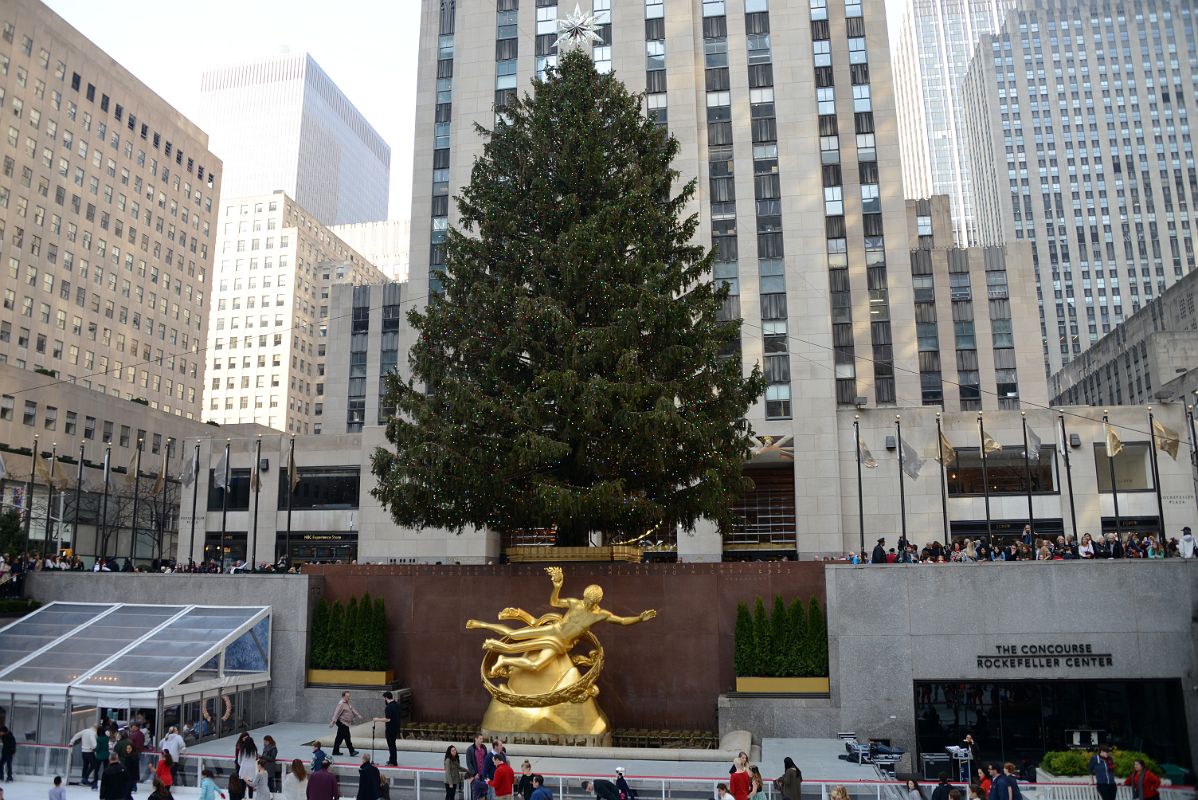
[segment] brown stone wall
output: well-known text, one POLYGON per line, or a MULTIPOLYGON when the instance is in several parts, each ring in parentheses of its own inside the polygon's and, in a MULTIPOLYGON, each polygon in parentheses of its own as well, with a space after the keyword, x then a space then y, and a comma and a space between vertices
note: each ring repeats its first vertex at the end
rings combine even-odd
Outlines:
MULTIPOLYGON (((587 584, 598 583, 605 592, 604 607, 626 617, 651 607, 658 611, 657 619, 631 626, 603 625, 595 629, 607 655, 598 700, 617 729, 715 729, 717 695, 733 689, 733 632, 737 604, 762 596, 768 605, 776 593, 787 599, 817 597, 824 603, 824 565, 818 561, 706 564, 564 564, 564 596, 579 597, 587 584)), ((351 595, 382 594, 386 601, 392 660, 400 684, 413 690, 416 718, 421 721, 466 722, 480 719, 490 698, 481 684, 479 670, 485 632, 464 629, 468 617, 494 621, 498 612, 507 606, 521 607, 535 616, 547 611, 551 584, 541 565, 467 566, 309 566, 304 571, 323 576, 326 598, 346 602, 351 595)))

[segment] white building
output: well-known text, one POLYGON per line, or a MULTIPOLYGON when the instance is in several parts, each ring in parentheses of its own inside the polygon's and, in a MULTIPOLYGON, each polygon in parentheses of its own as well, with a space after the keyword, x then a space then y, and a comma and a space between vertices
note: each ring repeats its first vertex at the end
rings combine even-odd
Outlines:
POLYGON ((283 190, 325 226, 387 219, 390 166, 390 147, 309 54, 298 52, 205 70, 201 81, 202 120, 211 137, 212 149, 223 157, 227 176, 223 189, 227 198, 283 190))
POLYGON ((408 220, 388 220, 377 222, 369 222, 332 226, 331 231, 382 271, 391 281, 403 281, 407 279, 409 264, 410 225, 408 220))

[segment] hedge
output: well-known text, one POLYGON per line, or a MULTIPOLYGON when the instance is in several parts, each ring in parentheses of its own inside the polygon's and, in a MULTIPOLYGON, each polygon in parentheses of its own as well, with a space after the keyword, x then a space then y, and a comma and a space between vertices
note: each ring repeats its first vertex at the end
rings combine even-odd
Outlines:
POLYGON ((322 597, 315 607, 309 639, 309 666, 315 669, 332 669, 386 671, 390 665, 387 640, 385 604, 382 597, 372 598, 368 593, 359 597, 354 595, 344 607, 339 601, 331 603, 322 597))
POLYGON ((796 597, 788 607, 781 596, 775 596, 768 614, 763 598, 757 597, 752 612, 745 603, 738 604, 734 638, 734 668, 737 675, 743 677, 822 677, 828 675, 828 650, 825 615, 816 598, 812 597, 808 605, 796 597))
MULTIPOLYGON (((1046 752, 1040 762, 1040 767, 1053 775, 1064 776, 1083 776, 1089 774, 1089 763, 1095 752, 1080 750, 1046 752)), ((1115 764, 1116 777, 1125 778, 1134 770, 1134 761, 1138 759, 1145 763, 1146 768, 1159 776, 1163 774, 1158 763, 1143 752, 1113 748, 1111 754, 1115 764)))

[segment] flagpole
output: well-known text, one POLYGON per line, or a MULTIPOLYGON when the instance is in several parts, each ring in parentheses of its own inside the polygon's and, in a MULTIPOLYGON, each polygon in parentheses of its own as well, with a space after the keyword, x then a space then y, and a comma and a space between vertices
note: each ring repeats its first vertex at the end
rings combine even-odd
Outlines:
MULTIPOLYGON (((291 448, 288 452, 288 537, 283 545, 283 552, 289 569, 291 569, 291 496, 296 492, 295 477, 291 473, 296 461, 296 436, 291 436, 291 448)), ((857 477, 858 484, 860 484, 861 478, 860 468, 858 468, 857 477)), ((857 458, 860 463, 861 454, 857 453, 857 458)), ((858 503, 860 503, 860 492, 858 492, 858 503)))
POLYGON ((260 489, 261 439, 261 434, 259 434, 256 441, 255 460, 251 467, 251 483, 254 489, 254 502, 252 536, 252 542, 250 551, 249 568, 251 572, 256 571, 256 556, 260 489))
POLYGON ((218 560, 220 571, 224 572, 227 523, 228 501, 230 478, 230 466, 229 462, 231 439, 227 437, 225 446, 222 481, 222 510, 218 560))
POLYGON ((159 516, 159 528, 157 540, 158 544, 157 551, 158 558, 162 559, 166 533, 167 495, 169 481, 168 468, 170 455, 174 439, 169 436, 166 440, 160 479, 162 483, 161 502, 161 512, 159 516))
POLYGON ((138 438, 135 458, 133 491, 133 515, 131 525, 131 537, 129 557, 131 567, 135 557, 136 540, 138 533, 138 520, 139 506, 141 458, 144 439, 138 438))
POLYGON ((81 498, 81 490, 85 457, 85 449, 86 445, 85 442, 80 444, 78 465, 77 470, 77 479, 74 502, 74 515, 72 538, 72 548, 75 558, 79 558, 79 544, 80 540, 79 529, 81 498))
POLYGON ((193 554, 197 508, 199 481, 199 472, 198 468, 200 453, 200 441, 197 439, 195 446, 192 473, 192 492, 191 517, 189 539, 187 551, 187 557, 189 566, 193 560, 193 554))
MULTIPOLYGON (((860 432, 859 423, 859 415, 855 415, 854 421, 857 474, 859 525, 860 544, 862 561, 865 557, 865 542, 863 506, 863 488, 860 432)), ((289 493, 288 512, 288 542, 290 539, 290 495, 289 493)), ((294 445, 294 439, 291 444, 294 445)))
POLYGON ((101 514, 102 532, 98 527, 98 532, 96 544, 97 560, 105 553, 101 553, 101 542, 103 542, 103 550, 106 551, 106 539, 108 523, 107 515, 110 481, 111 451, 111 445, 106 443, 103 472, 103 489, 101 514))
POLYGON ((985 513, 986 520, 987 542, 988 549, 992 551, 993 546, 992 535, 992 528, 990 504, 986 448, 985 441, 986 437, 984 429, 983 414, 979 411, 977 416, 980 441, 985 513))
POLYGON ((1035 524, 1034 519, 1030 462, 1030 454, 1028 444, 1028 434, 1026 416, 1026 411, 1021 411, 1024 456, 1025 466, 1025 478, 1028 514, 1028 523, 1033 535, 1033 542, 1034 544, 1035 524))
POLYGON ((1198 431, 1196 431, 1194 412, 1194 405, 1187 405, 1187 421, 1190 433, 1191 455, 1191 477, 1195 484, 1195 498, 1198 502, 1198 465, 1198 431))
POLYGON ((24 527, 24 549, 28 552, 30 544, 33 498, 33 493, 36 482, 36 465, 39 454, 38 435, 34 435, 29 480, 26 487, 26 495, 24 501, 26 505, 24 527))
POLYGON ((1163 547, 1166 537, 1162 492, 1160 484, 1160 478, 1156 440, 1155 421, 1151 405, 1147 405, 1147 410, 1149 422, 1152 473, 1158 510, 1159 522, 1159 539, 1163 547))
POLYGON ((950 548, 951 540, 950 528, 948 515, 946 489, 946 471, 944 462, 943 437, 941 426, 941 412, 936 412, 938 461, 940 466, 940 489, 942 505, 942 514, 944 538, 944 544, 946 548, 950 548))
POLYGON ((53 485, 56 462, 56 443, 52 443, 51 462, 47 484, 48 493, 47 498, 47 502, 46 517, 43 540, 40 549, 41 558, 44 562, 46 555, 46 548, 50 541, 52 525, 52 510, 54 486, 53 485))
POLYGON ((1061 434, 1062 455, 1064 460, 1066 471, 1072 532, 1075 538, 1077 537, 1077 529, 1075 505, 1068 438, 1065 426, 1064 415, 1059 413, 1059 422, 1061 434))
POLYGON ((903 446, 900 415, 896 414, 895 419, 899 460, 900 507, 901 525, 901 546, 904 552, 899 555, 899 562, 904 563, 907 545, 907 529, 905 511, 905 492, 903 446))
POLYGON ((1115 531, 1118 538, 1122 541, 1121 521, 1118 502, 1117 491, 1116 478, 1114 466, 1114 456, 1110 452, 1109 421, 1109 410, 1104 410, 1103 423, 1104 421, 1104 438, 1107 450, 1108 464, 1112 495, 1115 520, 1115 531))

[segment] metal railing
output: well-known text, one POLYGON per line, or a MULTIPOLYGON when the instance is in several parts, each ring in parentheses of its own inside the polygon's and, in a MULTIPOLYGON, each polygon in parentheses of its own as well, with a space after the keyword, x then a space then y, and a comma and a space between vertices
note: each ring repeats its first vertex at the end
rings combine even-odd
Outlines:
MULTIPOLYGON (((727 782, 727 774, 711 776, 678 776, 628 775, 627 779, 640 800, 713 800, 718 782, 727 782)), ((14 762, 14 773, 39 776, 68 775, 68 782, 78 782, 82 765, 70 746, 19 744, 14 762)), ((446 787, 443 781, 443 770, 435 767, 380 767, 381 774, 389 781, 392 800, 444 800, 446 787)), ((830 800, 833 787, 844 786, 851 800, 908 800, 904 781, 884 780, 843 781, 808 778, 802 784, 803 800, 830 800)), ((213 769, 218 785, 223 789, 236 762, 232 756, 189 752, 182 755, 179 773, 179 785, 197 787, 203 769, 213 769)), ((1099 800, 1095 789, 1089 783, 1020 783, 1024 800, 1099 800)), ((542 773, 547 787, 553 792, 555 800, 584 800, 593 796, 581 790, 581 781, 612 776, 583 773, 542 773)), ((331 769, 338 778, 342 798, 356 795, 359 763, 355 762, 335 762, 331 769)), ((1160 800, 1196 800, 1195 786, 1161 786, 1160 800)), ((139 783, 148 781, 156 761, 156 754, 148 753, 142 756, 142 772, 139 783)), ((767 800, 781 800, 781 795, 767 777, 765 792, 767 800)), ((1132 800, 1131 787, 1119 785, 1116 800, 1132 800)), ((276 775, 279 780, 289 771, 289 761, 280 761, 276 775)), ((930 787, 925 787, 925 794, 930 796, 930 787)), ((964 784, 953 784, 964 790, 964 784)))

